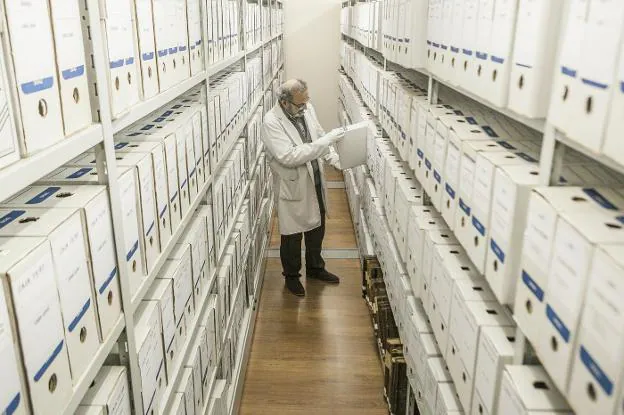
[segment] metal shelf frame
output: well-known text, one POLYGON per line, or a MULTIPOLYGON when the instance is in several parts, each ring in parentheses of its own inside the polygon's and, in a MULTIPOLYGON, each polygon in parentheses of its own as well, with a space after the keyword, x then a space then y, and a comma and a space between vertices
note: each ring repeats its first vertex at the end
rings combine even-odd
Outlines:
MULTIPOLYGON (((208 63, 208 33, 206 4, 202 1, 201 10, 205 70, 164 91, 153 97, 141 101, 117 118, 112 119, 108 54, 106 36, 106 21, 98 0, 86 0, 86 21, 91 41, 92 60, 98 93, 92 105, 97 109, 97 121, 85 129, 0 170, 0 201, 5 200, 90 149, 95 148, 99 184, 107 185, 110 202, 116 257, 119 264, 125 263, 123 220, 114 143, 114 135, 179 97, 196 86, 204 85, 203 99, 207 99, 210 80, 218 73, 234 65, 240 65, 243 71, 247 68, 247 57, 284 34, 273 34, 256 45, 246 45, 245 32, 241 31, 241 51, 228 58, 216 63, 208 63)), ((211 170, 211 175, 202 186, 196 198, 169 243, 162 251, 153 270, 144 280, 138 292, 132 297, 126 267, 119 267, 119 277, 123 312, 96 354, 87 370, 77 382, 70 400, 62 413, 69 415, 75 413, 89 387, 111 353, 118 353, 120 361, 127 367, 130 384, 130 396, 133 413, 143 413, 140 372, 136 344, 134 313, 173 248, 182 236, 196 209, 212 192, 212 184, 236 144, 246 139, 243 134, 251 117, 264 100, 265 87, 260 97, 252 103, 246 103, 243 108, 243 119, 234 133, 235 137, 222 158, 211 170)), ((187 343, 183 348, 184 360, 187 356, 189 347, 194 340, 199 319, 203 312, 208 296, 201 303, 187 343)), ((243 196, 236 210, 236 218, 249 191, 251 181, 247 180, 243 196)), ((239 16, 240 28, 244 27, 246 8, 240 7, 239 16)), ((168 386, 169 396, 179 382, 177 371, 174 380, 168 386)), ((236 221, 235 218, 228 232, 226 244, 230 241, 236 221)), ((270 2, 269 7, 274 8, 281 7, 281 3, 270 2)), ((217 375, 215 370, 210 388, 211 392, 217 375)), ((259 158, 249 172, 255 173, 259 158)), ((235 0, 244 3, 252 0, 235 0)), ((133 8, 133 18, 136 19, 136 12, 133 8)), ((207 399, 206 410, 211 399, 207 399)))

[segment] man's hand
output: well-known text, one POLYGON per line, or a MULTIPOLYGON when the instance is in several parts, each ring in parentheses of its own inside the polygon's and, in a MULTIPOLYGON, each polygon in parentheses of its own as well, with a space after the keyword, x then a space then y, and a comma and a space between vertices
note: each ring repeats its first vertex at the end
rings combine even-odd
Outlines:
POLYGON ((329 145, 333 145, 334 144, 343 138, 344 138, 345 134, 344 129, 342 128, 336 128, 331 131, 327 134, 325 136, 329 145))

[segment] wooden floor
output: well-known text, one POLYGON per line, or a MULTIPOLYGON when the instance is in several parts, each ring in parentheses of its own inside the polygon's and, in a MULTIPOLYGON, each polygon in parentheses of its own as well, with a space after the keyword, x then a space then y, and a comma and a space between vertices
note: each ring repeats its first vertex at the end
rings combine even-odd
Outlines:
MULTIPOLYGON (((253 415, 262 414, 351 414, 374 415, 388 414, 383 395, 383 376, 367 308, 361 296, 361 274, 358 259, 326 259, 327 268, 341 277, 340 286, 329 286, 319 281, 302 279, 307 291, 306 297, 301 299, 292 295, 285 289, 279 259, 268 259, 262 295, 245 383, 240 413, 253 415)), ((327 232, 324 245, 325 249, 339 248, 343 249, 356 247, 345 193, 343 189, 331 189, 330 195, 333 218, 328 221, 327 232)), ((279 232, 274 228, 274 247, 279 246, 279 232)))

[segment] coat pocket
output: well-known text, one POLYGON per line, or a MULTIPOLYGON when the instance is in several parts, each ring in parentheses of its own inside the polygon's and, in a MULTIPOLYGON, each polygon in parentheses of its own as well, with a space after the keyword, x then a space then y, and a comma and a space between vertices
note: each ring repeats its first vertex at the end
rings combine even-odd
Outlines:
POLYGON ((302 194, 301 187, 299 181, 299 176, 298 169, 284 169, 284 171, 280 176, 280 189, 279 191, 280 199, 292 201, 298 201, 302 200, 302 194))

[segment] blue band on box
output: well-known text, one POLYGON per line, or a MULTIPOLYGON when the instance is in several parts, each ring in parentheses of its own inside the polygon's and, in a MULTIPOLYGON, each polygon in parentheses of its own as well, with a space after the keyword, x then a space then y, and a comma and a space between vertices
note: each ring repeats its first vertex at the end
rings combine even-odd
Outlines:
POLYGON ((60 187, 48 187, 43 191, 38 194, 28 201, 27 200, 26 204, 38 204, 43 202, 53 195, 61 189, 60 187))
POLYGON ((543 290, 533 279, 525 270, 522 270, 522 280, 525 285, 529 288, 538 299, 541 303, 543 301, 544 297, 544 292, 543 290))

